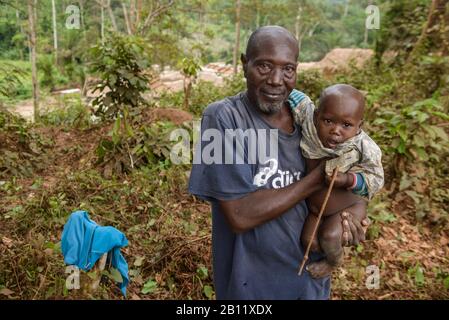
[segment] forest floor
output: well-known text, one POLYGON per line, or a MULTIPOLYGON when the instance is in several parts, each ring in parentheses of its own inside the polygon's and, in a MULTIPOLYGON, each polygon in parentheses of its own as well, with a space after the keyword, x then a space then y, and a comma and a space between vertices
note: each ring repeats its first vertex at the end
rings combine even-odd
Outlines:
MULTIPOLYGON (((187 194, 187 179, 189 168, 175 166, 137 173, 112 179, 104 179, 95 162, 95 150, 101 137, 106 136, 112 126, 95 126, 87 130, 53 127, 35 129, 45 138, 54 141, 49 149, 46 169, 36 173, 33 178, 3 181, 0 187, 0 258, 1 274, 0 299, 34 299, 123 298, 111 281, 102 284, 98 292, 92 292, 87 289, 68 291, 64 286, 66 275, 59 244, 63 226, 70 212, 80 209, 86 209, 94 221, 115 226, 126 234, 130 244, 122 251, 129 264, 131 281, 128 290, 128 299, 202 299, 213 298, 211 270, 211 223, 209 206, 187 194)), ((384 219, 376 220, 371 227, 376 232, 364 244, 346 251, 344 266, 334 272, 332 283, 332 299, 449 299, 449 232, 441 227, 417 221, 409 198, 385 190, 381 196, 382 202, 372 203, 371 210, 383 211, 384 219), (377 269, 379 276, 378 286, 372 281, 377 269)), ((84 276, 83 281, 93 281, 84 276)), ((164 112, 164 117, 171 118, 164 112)))

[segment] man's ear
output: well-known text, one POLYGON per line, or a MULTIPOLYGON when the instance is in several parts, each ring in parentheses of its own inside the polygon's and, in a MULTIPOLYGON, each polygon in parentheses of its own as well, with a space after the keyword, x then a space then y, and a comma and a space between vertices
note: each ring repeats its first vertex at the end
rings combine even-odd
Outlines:
POLYGON ((243 70, 245 78, 246 78, 247 72, 247 63, 248 63, 246 55, 242 53, 241 56, 241 60, 243 68, 243 70))

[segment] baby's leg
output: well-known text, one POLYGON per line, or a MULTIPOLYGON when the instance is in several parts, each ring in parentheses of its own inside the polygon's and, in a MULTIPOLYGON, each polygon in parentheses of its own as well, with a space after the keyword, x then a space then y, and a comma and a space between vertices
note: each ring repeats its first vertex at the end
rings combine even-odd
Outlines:
POLYGON ((315 235, 313 239, 311 239, 313 231, 313 230, 318 219, 318 218, 317 214, 310 212, 309 213, 305 221, 301 234, 301 240, 302 246, 305 251, 308 246, 310 241, 312 241, 311 248, 310 250, 313 252, 317 252, 321 251, 318 239, 318 231, 315 235))
MULTIPOLYGON (((342 236, 343 230, 340 212, 325 218, 319 228, 319 233, 318 237, 321 250, 326 254, 326 258, 320 261, 309 264, 307 268, 312 277, 317 278, 325 277, 331 273, 333 269, 341 265, 343 258, 343 241, 342 236)), ((345 209, 347 211, 353 214, 354 218, 360 221, 364 218, 365 212, 365 202, 359 202, 345 209)))

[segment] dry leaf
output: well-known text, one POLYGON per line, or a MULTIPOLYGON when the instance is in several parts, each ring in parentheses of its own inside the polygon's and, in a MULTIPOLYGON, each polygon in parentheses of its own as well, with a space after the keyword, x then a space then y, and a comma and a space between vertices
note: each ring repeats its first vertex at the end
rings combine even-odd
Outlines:
POLYGON ((2 289, 0 291, 1 296, 2 295, 9 296, 13 294, 14 294, 14 292, 6 288, 2 289))

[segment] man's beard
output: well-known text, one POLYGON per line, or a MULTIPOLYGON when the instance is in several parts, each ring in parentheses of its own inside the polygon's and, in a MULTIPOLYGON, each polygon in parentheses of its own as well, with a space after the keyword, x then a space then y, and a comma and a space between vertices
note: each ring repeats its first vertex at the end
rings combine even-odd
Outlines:
POLYGON ((261 111, 266 114, 274 114, 281 110, 284 104, 284 101, 274 102, 262 102, 258 101, 258 106, 261 111))

